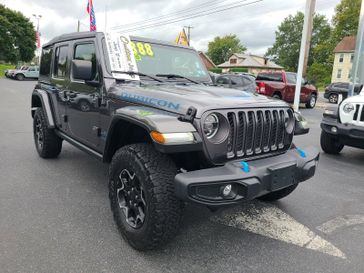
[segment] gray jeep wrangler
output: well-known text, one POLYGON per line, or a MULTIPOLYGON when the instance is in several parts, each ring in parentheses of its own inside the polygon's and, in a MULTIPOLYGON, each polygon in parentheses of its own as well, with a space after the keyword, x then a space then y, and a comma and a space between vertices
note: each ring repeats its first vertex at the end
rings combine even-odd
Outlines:
POLYGON ((139 250, 156 248, 176 236, 181 219, 183 204, 187 202, 204 205, 214 209, 257 198, 270 201, 286 197, 301 183, 314 175, 319 157, 318 151, 313 148, 298 149, 292 142, 293 135, 307 133, 304 122, 285 102, 238 90, 214 86, 198 54, 194 49, 164 42, 136 37, 121 36, 114 33, 93 33, 87 32, 63 35, 55 38, 43 47, 41 60, 39 81, 32 94, 31 107, 36 151, 43 158, 55 158, 60 154, 64 140, 104 162, 109 163, 109 196, 113 215, 122 235, 131 246, 139 250))

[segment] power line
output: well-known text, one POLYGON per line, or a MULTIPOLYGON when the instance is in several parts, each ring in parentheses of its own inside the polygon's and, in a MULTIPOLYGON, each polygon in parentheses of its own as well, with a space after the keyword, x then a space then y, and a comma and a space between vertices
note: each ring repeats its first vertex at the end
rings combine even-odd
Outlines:
POLYGON ((162 26, 182 21, 189 19, 192 19, 209 15, 222 12, 228 10, 241 7, 246 6, 260 2, 264 1, 262 0, 257 0, 252 2, 246 3, 242 3, 247 1, 249 0, 242 0, 244 1, 239 1, 233 4, 236 4, 231 6, 230 6, 220 9, 209 9, 202 12, 197 13, 193 13, 186 16, 164 21, 159 22, 140 27, 132 28, 119 31, 117 32, 122 33, 124 33, 134 31, 141 30, 154 27, 162 26), (238 3, 240 3, 241 4, 235 5, 238 3))
POLYGON ((231 0, 213 0, 215 1, 210 1, 204 2, 198 5, 184 9, 166 15, 162 15, 157 17, 149 18, 149 19, 136 22, 113 27, 110 29, 124 28, 128 28, 126 27, 132 26, 134 27, 139 25, 143 25, 147 23, 155 21, 159 21, 166 18, 176 16, 174 15, 179 15, 190 12, 191 11, 196 11, 196 9, 206 8, 206 6, 209 6, 220 5, 224 2, 227 2, 231 0))

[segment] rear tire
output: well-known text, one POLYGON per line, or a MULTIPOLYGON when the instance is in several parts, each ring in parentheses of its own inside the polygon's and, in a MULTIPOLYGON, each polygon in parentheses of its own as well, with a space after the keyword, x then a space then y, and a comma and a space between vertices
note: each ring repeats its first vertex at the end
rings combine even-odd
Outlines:
POLYGON ((338 100, 338 94, 334 93, 332 93, 330 94, 328 99, 330 103, 335 104, 337 104, 338 100))
POLYGON ((298 184, 295 184, 277 191, 271 192, 258 198, 258 199, 263 201, 267 201, 271 202, 272 201, 276 201, 285 197, 292 193, 296 188, 297 188, 298 184))
POLYGON ((109 196, 114 219, 124 239, 134 248, 141 251, 157 248, 166 243, 177 234, 180 224, 182 213, 182 207, 183 203, 175 196, 174 189, 174 178, 177 173, 177 169, 172 160, 166 155, 158 152, 150 144, 133 144, 124 147, 118 150, 113 157, 109 171, 109 196))
POLYGON ((34 115, 33 122, 33 133, 35 144, 36 149, 40 157, 45 158, 57 158, 60 153, 62 149, 62 139, 56 135, 53 129, 48 128, 44 112, 42 108, 37 108, 34 115))
POLYGON ((22 74, 17 74, 15 77, 17 80, 22 81, 25 79, 24 75, 22 74))
POLYGON ((336 138, 332 136, 324 131, 322 131, 321 134, 320 141, 321 147, 324 152, 328 154, 339 154, 342 150, 344 147, 344 145, 340 143, 340 141, 336 138))
POLYGON ((311 109, 313 109, 315 107, 317 100, 317 96, 315 94, 311 94, 310 97, 309 101, 306 102, 306 108, 311 109))

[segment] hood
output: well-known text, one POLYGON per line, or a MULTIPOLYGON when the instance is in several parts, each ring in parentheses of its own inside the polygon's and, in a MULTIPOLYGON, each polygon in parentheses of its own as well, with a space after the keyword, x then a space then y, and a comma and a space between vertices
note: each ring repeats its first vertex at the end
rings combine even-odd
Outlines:
POLYGON ((359 93, 361 94, 355 95, 353 96, 348 98, 343 101, 342 106, 345 103, 364 103, 364 92, 359 93))
POLYGON ((173 84, 151 85, 141 85, 138 83, 132 83, 126 84, 114 84, 110 89, 109 96, 115 99, 118 99, 169 111, 170 112, 185 115, 189 107, 193 107, 197 109, 196 117, 199 118, 206 110, 246 108, 276 107, 288 107, 287 103, 264 96, 234 89, 197 84, 173 84))

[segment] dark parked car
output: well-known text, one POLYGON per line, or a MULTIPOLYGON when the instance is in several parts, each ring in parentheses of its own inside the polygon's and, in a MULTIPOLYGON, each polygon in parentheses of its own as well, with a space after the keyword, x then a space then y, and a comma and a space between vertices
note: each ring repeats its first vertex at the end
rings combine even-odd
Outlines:
MULTIPOLYGON (((344 100, 348 97, 349 87, 351 88, 352 84, 348 83, 340 82, 335 82, 337 83, 332 83, 328 86, 325 89, 324 98, 328 99, 330 103, 334 103, 335 105, 338 101, 338 98, 341 93, 342 95, 344 100)), ((362 84, 356 84, 354 90, 354 95, 355 95, 359 94, 363 86, 362 84)))
POLYGON ((253 93, 256 92, 256 86, 255 79, 252 75, 246 74, 224 74, 217 76, 214 81, 215 85, 224 87, 237 89, 253 93))

